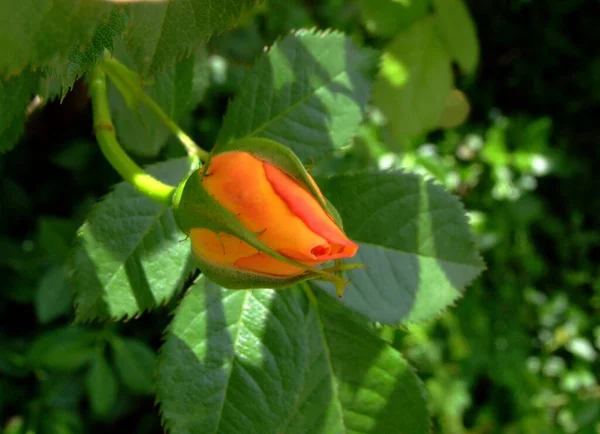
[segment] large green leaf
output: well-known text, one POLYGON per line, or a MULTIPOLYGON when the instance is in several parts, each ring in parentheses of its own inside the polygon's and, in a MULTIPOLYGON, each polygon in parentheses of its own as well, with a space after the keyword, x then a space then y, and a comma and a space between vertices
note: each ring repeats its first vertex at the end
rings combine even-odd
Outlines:
POLYGON ((418 135, 436 127, 445 108, 447 97, 452 87, 453 78, 450 59, 438 35, 432 18, 425 18, 415 23, 407 30, 399 34, 384 51, 380 75, 374 85, 374 102, 386 116, 391 130, 397 137, 408 137, 418 135))
POLYGON ((128 50, 136 65, 136 70, 144 74, 153 74, 194 51, 213 34, 232 27, 239 19, 245 13, 257 4, 260 0, 230 0, 226 1, 204 0, 190 0, 186 1, 166 1, 148 3, 133 1, 129 8, 130 25, 125 38, 128 50))
POLYGON ((367 173, 337 176, 320 182, 323 193, 329 198, 342 217, 345 230, 349 237, 360 244, 358 254, 351 262, 364 263, 368 267, 346 273, 351 282, 341 301, 346 305, 375 321, 393 324, 408 321, 419 321, 432 318, 458 298, 466 286, 480 274, 484 265, 476 250, 464 210, 459 200, 441 187, 412 174, 393 172, 389 173, 367 173))
POLYGON ((97 26, 105 19, 111 7, 105 0, 22 0, 0 2, 0 68, 0 72, 12 74, 20 72, 28 65, 35 67, 65 62, 74 48, 78 48, 89 40, 97 26))
POLYGON ((136 69, 146 75, 153 74, 174 63, 194 51, 213 34, 232 27, 241 16, 257 4, 259 0, 232 0, 225 2, 206 0, 143 2, 132 0, 126 10, 112 5, 108 0, 25 0, 17 2, 4 1, 0 5, 0 73, 16 74, 28 66, 35 67, 48 66, 54 79, 61 84, 57 87, 51 86, 55 93, 60 87, 69 88, 74 79, 92 66, 105 48, 111 48, 113 38, 123 33, 126 14, 129 18, 125 38, 129 52, 135 61, 136 69))
POLYGON ((75 81, 94 66, 103 56, 105 49, 112 51, 113 47, 113 42, 120 37, 126 27, 127 21, 127 16, 123 8, 114 8, 108 16, 97 25, 90 41, 85 45, 81 46, 78 44, 72 48, 66 61, 56 62, 47 70, 48 77, 45 92, 47 98, 52 98, 58 95, 62 97, 71 89, 75 81))
POLYGON ((157 377, 158 398, 167 427, 171 433, 213 432, 220 433, 258 432, 263 433, 382 433, 423 434, 428 432, 428 415, 419 381, 399 353, 367 330, 365 322, 355 314, 325 297, 317 310, 300 290, 225 290, 201 278, 187 293, 172 322, 159 358, 157 377))
POLYGON ((362 120, 365 106, 369 97, 370 79, 376 63, 375 53, 368 49, 356 47, 353 42, 342 34, 335 32, 300 31, 277 42, 258 60, 242 86, 240 92, 229 106, 217 142, 217 146, 247 137, 266 137, 288 146, 304 161, 318 158, 347 143, 356 132, 362 120))
POLYGON ((26 111, 27 106, 37 90, 39 80, 37 75, 31 72, 23 72, 25 73, 5 81, 0 79, 0 153, 12 149, 22 132, 25 121, 26 111))
POLYGON ((473 73, 479 61, 480 48, 475 25, 463 0, 433 0, 435 11, 434 20, 450 55, 455 59, 462 70, 467 73, 473 73))
MULTIPOLYGON (((121 183, 101 202, 96 206, 78 232, 73 257, 73 285, 75 293, 76 317, 79 321, 98 319, 116 319, 137 315, 166 301, 178 290, 193 268, 190 259, 189 245, 177 228, 170 209, 155 203, 143 196, 127 183, 121 183)), ((164 182, 176 185, 189 170, 188 159, 177 159, 158 164, 150 168, 149 172, 164 182)))

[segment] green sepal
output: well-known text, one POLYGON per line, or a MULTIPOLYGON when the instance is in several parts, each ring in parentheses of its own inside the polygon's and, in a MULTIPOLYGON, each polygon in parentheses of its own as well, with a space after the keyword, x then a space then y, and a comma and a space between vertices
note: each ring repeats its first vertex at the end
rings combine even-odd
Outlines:
POLYGON ((173 209, 176 222, 181 230, 188 236, 193 228, 203 228, 215 233, 225 233, 233 236, 245 242, 258 250, 280 261, 306 270, 305 273, 292 279, 288 278, 283 279, 276 276, 271 276, 248 272, 228 267, 221 267, 209 263, 200 258, 196 257, 202 272, 208 270, 208 276, 217 283, 232 289, 256 287, 264 287, 267 281, 271 288, 277 283, 279 288, 304 280, 318 278, 336 283, 340 280, 335 274, 295 261, 282 255, 259 240, 258 234, 254 233, 243 226, 236 216, 225 208, 203 188, 201 180, 206 170, 200 169, 192 174, 180 184, 173 196, 173 209))
MULTIPOLYGON (((214 156, 228 152, 246 152, 261 160, 265 161, 280 169, 294 179, 308 191, 312 194, 314 198, 318 201, 322 208, 326 210, 340 228, 342 228, 342 222, 339 214, 332 204, 321 196, 311 181, 308 173, 299 158, 287 147, 275 141, 265 138, 250 137, 222 145, 214 149, 210 156, 214 156)), ((208 168, 210 158, 205 167, 208 168)))
POLYGON ((196 263, 205 276, 217 284, 229 289, 253 289, 262 288, 279 289, 289 287, 300 282, 317 278, 319 276, 312 272, 308 271, 298 276, 278 276, 255 273, 250 271, 228 267, 221 267, 212 263, 203 260, 201 257, 195 256, 196 263))

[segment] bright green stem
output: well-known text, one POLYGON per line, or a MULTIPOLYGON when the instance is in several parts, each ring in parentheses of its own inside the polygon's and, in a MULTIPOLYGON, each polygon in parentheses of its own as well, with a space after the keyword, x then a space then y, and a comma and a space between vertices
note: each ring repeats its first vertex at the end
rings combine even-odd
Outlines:
POLYGON ((93 107, 94 128, 97 140, 103 153, 111 165, 121 176, 143 194, 154 201, 167 206, 171 206, 171 199, 176 187, 162 183, 150 175, 137 165, 124 151, 117 140, 114 126, 111 119, 107 98, 106 75, 101 66, 96 66, 91 73, 91 95, 93 107))
POLYGON ((198 146, 162 109, 151 97, 146 94, 140 84, 139 76, 130 70, 116 59, 108 53, 104 56, 102 64, 107 74, 117 87, 126 100, 131 105, 136 101, 140 101, 149 108, 178 139, 183 145, 190 156, 198 156, 204 163, 208 158, 209 154, 198 146))

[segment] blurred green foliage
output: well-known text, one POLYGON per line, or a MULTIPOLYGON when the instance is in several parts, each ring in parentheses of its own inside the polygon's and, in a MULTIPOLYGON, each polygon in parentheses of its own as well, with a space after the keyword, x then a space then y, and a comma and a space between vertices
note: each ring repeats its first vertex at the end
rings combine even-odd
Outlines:
MULTIPOLYGON (((373 106, 357 138, 329 164, 334 168, 400 168, 425 174, 459 195, 465 204, 489 269, 454 307, 436 321, 399 330, 382 328, 381 333, 402 351, 425 381, 436 432, 447 434, 522 433, 600 433, 600 229, 600 202, 598 195, 600 81, 599 35, 594 18, 594 2, 575 0, 549 3, 538 0, 511 0, 504 2, 467 2, 476 24, 481 51, 479 67, 473 75, 456 74, 456 85, 466 93, 471 105, 471 119, 458 128, 424 134, 398 142, 391 133, 384 115, 373 106)), ((0 159, 0 319, 0 428, 5 433, 92 433, 97 432, 158 433, 162 431, 153 401, 153 362, 168 315, 143 316, 124 324, 74 326, 69 278, 69 253, 73 236, 88 210, 118 179, 94 145, 85 86, 80 82, 61 104, 52 102, 30 118, 21 144, 0 159)), ((293 28, 304 27, 337 28, 374 47, 383 49, 392 37, 428 12, 427 2, 396 1, 386 5, 398 10, 402 19, 392 20, 371 2, 289 0, 264 4, 234 30, 213 38, 208 48, 211 83, 192 118, 181 122, 200 143, 213 144, 227 102, 264 46, 293 28)), ((176 156, 182 152, 170 141, 161 156, 176 156)))

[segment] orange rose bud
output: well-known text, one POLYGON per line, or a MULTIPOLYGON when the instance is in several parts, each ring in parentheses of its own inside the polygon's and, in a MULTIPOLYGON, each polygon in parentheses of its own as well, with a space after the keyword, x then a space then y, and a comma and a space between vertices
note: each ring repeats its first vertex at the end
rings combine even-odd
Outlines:
MULTIPOLYGON (((282 255, 306 265, 314 266, 330 260, 353 257, 359 247, 347 238, 343 232, 312 195, 289 176, 276 167, 245 152, 231 152, 214 156, 204 177, 200 180, 205 190, 230 212, 234 214, 247 229, 258 234, 258 239, 282 255)), ((193 228, 190 234, 194 253, 218 264, 276 276, 293 276, 301 274, 306 270, 279 261, 257 250, 234 236, 222 233, 218 234, 207 229, 193 228)))
MULTIPOLYGON (((332 274, 316 269, 318 265, 334 260, 354 257, 359 245, 349 240, 332 215, 332 208, 325 200, 310 175, 302 169, 300 173, 303 179, 298 180, 271 162, 242 149, 217 154, 210 159, 208 166, 202 168, 188 179, 184 188, 181 202, 194 197, 199 200, 194 209, 208 208, 199 219, 178 219, 179 224, 190 238, 193 252, 202 270, 209 278, 229 288, 272 287, 287 286, 301 280, 316 278, 334 281, 336 277, 332 274)), ((188 205, 186 213, 194 212, 188 205)))

